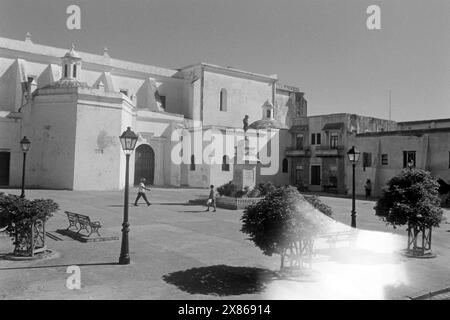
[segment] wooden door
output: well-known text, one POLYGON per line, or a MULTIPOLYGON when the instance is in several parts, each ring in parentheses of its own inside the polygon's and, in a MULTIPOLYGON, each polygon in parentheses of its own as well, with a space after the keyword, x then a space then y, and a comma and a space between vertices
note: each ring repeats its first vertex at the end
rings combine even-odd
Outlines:
POLYGON ((141 178, 146 178, 146 184, 153 184, 154 182, 155 155, 153 149, 148 145, 141 145, 136 149, 135 156, 135 169, 134 184, 137 185, 139 184, 141 178))

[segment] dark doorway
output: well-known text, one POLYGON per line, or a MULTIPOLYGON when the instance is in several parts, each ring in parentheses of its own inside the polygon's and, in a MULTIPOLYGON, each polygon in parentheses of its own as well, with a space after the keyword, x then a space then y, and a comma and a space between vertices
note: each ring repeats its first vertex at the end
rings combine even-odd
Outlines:
POLYGON ((0 152, 0 184, 1 186, 5 186, 9 185, 10 164, 10 152, 0 152))
POLYGON ((298 169, 296 169, 295 184, 299 185, 302 184, 303 184, 303 169, 296 168, 298 169))
POLYGON ((138 185, 141 178, 146 178, 146 184, 154 184, 154 177, 155 155, 153 149, 148 145, 143 144, 139 146, 136 150, 135 157, 135 169, 134 184, 138 185))
POLYGON ((311 168, 311 185, 320 185, 321 183, 321 169, 320 165, 312 165, 311 168))

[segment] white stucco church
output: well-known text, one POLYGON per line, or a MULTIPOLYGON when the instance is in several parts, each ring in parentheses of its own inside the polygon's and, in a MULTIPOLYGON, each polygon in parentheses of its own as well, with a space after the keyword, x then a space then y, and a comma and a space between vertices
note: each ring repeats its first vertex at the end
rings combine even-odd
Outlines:
MULTIPOLYGON (((130 181, 136 183, 140 177, 146 177, 149 183, 154 185, 207 187, 211 184, 218 186, 233 179, 233 162, 224 156, 224 163, 211 165, 198 162, 192 150, 182 150, 191 154, 191 163, 175 164, 170 156, 176 142, 171 140, 172 132, 179 127, 193 133, 201 123, 201 131, 212 129, 223 131, 229 128, 242 128, 243 117, 249 115, 250 129, 271 128, 279 138, 280 156, 291 143, 290 126, 306 124, 307 108, 303 93, 297 88, 280 84, 276 75, 266 75, 203 63, 199 63, 175 70, 140 64, 112 58, 106 48, 100 55, 81 52, 73 46, 67 49, 34 44, 28 34, 24 42, 0 37, 0 186, 20 186, 22 174, 22 155, 19 142, 24 135, 31 139, 31 148, 27 156, 26 185, 32 187, 79 190, 112 190, 123 188, 125 159, 118 137, 129 125, 138 134, 139 140, 131 160, 130 181)), ((282 158, 280 164, 276 173, 270 176, 258 175, 257 181, 270 180, 278 184, 289 183, 288 171, 282 158)))

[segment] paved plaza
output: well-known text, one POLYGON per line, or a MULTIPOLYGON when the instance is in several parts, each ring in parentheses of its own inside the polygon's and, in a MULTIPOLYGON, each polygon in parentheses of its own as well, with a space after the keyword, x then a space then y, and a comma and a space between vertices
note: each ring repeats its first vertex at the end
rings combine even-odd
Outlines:
MULTIPOLYGON (((149 197, 152 204, 149 208, 142 202, 139 207, 130 206, 130 246, 131 264, 127 266, 117 265, 120 252, 120 241, 82 243, 58 232, 68 226, 65 210, 85 214, 102 223, 101 234, 105 236, 120 236, 123 213, 123 192, 85 192, 38 190, 27 190, 27 198, 53 198, 60 206, 60 210, 47 223, 47 232, 56 237, 47 237, 47 246, 55 252, 47 259, 23 262, 4 259, 4 255, 12 250, 11 240, 5 236, 0 236, 0 299, 348 299, 404 299, 450 286, 450 224, 444 222, 433 234, 433 250, 438 256, 433 259, 410 259, 398 253, 407 245, 405 228, 394 229, 388 227, 373 214, 374 201, 357 200, 358 239, 355 246, 343 242, 332 248, 319 239, 316 244, 310 276, 282 278, 277 274, 280 262, 278 256, 267 257, 240 232, 242 210, 235 211, 218 208, 216 213, 206 212, 203 206, 187 204, 189 200, 207 196, 208 190, 153 188, 149 197), (67 267, 75 264, 81 268, 81 290, 66 288, 67 267)), ((334 217, 344 229, 350 224, 351 199, 321 196, 323 201, 332 207, 334 217)), ((130 203, 134 200, 135 190, 130 190, 130 203)), ((19 190, 2 190, 2 192, 18 194, 19 190)), ((448 220, 450 213, 447 209, 444 213, 448 220)))

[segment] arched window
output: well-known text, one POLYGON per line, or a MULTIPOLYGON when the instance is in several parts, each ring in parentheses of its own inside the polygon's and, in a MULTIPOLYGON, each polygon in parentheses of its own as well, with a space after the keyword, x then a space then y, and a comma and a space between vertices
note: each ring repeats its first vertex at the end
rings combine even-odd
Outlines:
POLYGON ((68 66, 66 63, 64 66, 64 77, 67 78, 68 76, 68 66))
POLYGON ((73 78, 76 78, 77 72, 77 66, 75 65, 73 65, 73 78))
POLYGON ((228 157, 225 155, 224 154, 222 161, 222 171, 230 171, 230 166, 228 161, 228 157))
POLYGON ((267 118, 270 119, 272 118, 271 114, 271 110, 269 108, 266 112, 267 118))
POLYGON ((220 111, 227 111, 227 93, 226 89, 221 89, 220 94, 220 111))
POLYGON ((288 161, 285 157, 285 159, 283 159, 282 166, 282 171, 283 173, 287 173, 288 171, 288 161))
POLYGON ((195 171, 196 170, 195 161, 195 156, 193 155, 191 155, 191 160, 190 169, 191 171, 195 171))

